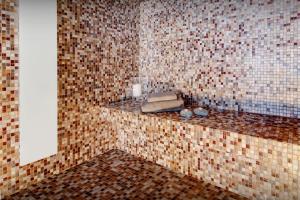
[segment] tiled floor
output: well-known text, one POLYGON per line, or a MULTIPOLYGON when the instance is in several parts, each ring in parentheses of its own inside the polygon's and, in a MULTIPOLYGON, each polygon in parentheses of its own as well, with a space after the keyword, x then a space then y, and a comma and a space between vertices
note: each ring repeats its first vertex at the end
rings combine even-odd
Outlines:
POLYGON ((90 161, 69 170, 63 173, 47 179, 39 183, 8 198, 9 199, 67 199, 99 199, 103 200, 110 199, 202 199, 246 199, 237 195, 214 186, 202 182, 186 176, 174 173, 158 165, 135 157, 118 150, 114 150, 97 157, 90 161))

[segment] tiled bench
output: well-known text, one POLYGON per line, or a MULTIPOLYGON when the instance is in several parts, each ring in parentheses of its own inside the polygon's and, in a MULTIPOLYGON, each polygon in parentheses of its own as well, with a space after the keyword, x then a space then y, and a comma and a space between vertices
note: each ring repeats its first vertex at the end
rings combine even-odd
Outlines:
POLYGON ((164 166, 174 171, 184 173, 250 198, 261 199, 300 199, 300 120, 287 118, 245 113, 238 113, 231 111, 218 112, 210 109, 208 118, 200 118, 194 117, 189 120, 182 120, 177 113, 142 114, 136 106, 128 103, 124 105, 119 104, 109 105, 101 108, 101 119, 110 123, 117 135, 117 142, 116 147, 131 154, 139 156, 164 166))

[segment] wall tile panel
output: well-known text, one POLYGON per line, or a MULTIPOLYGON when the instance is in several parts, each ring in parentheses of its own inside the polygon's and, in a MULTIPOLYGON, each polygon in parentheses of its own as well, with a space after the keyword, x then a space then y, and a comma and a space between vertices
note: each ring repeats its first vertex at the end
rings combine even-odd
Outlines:
POLYGON ((18 93, 18 75, 19 71, 18 56, 18 0, 0 0, 1 35, 0 40, 1 47, 0 96, 1 100, 0 123, 0 199, 4 196, 15 192, 41 180, 47 176, 61 172, 115 147, 116 139, 116 134, 111 123, 100 119, 100 106, 106 103, 119 100, 126 88, 130 83, 130 78, 138 74, 137 68, 138 38, 138 28, 136 24, 139 11, 136 1, 105 1, 62 0, 58 1, 58 108, 58 154, 20 167, 19 156, 19 150, 18 93))
POLYGON ((185 96, 190 97, 202 104, 214 107, 222 106, 228 109, 239 109, 249 112, 295 117, 300 117, 300 77, 299 73, 300 39, 300 4, 299 0, 243 1, 214 1, 206 0, 200 1, 194 0, 190 1, 174 0, 161 1, 157 0, 147 0, 140 3, 140 66, 139 71, 141 76, 149 76, 149 91, 175 89, 181 90, 185 96))

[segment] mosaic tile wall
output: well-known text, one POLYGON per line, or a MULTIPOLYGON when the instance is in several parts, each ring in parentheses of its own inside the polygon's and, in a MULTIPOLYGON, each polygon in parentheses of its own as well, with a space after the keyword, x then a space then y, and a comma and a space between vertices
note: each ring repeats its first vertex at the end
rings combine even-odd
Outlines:
POLYGON ((0 0, 0 52, 1 56, 0 63, 1 61, 0 80, 0 152, 0 200, 2 195, 2 191, 13 190, 16 188, 16 176, 18 176, 19 164, 19 153, 18 110, 18 38, 18 32, 17 28, 18 24, 17 15, 17 4, 15 0, 0 0))
POLYGON ((59 102, 58 154, 25 166, 19 166, 18 91, 18 0, 0 0, 1 35, 0 40, 1 49, 0 122, 0 198, 43 179, 47 175, 61 172, 109 149, 118 148, 154 161, 171 169, 200 178, 244 195, 258 198, 269 197, 280 199, 299 199, 299 145, 256 138, 239 134, 195 126, 167 119, 151 118, 132 113, 106 111, 111 118, 108 122, 106 118, 99 119, 104 103, 120 100, 130 82, 130 77, 137 75, 139 70, 141 75, 149 75, 155 88, 158 84, 175 86, 186 94, 196 96, 211 105, 216 104, 212 100, 224 99, 229 109, 239 107, 247 111, 299 117, 299 93, 297 85, 299 81, 299 0, 271 1, 160 1, 156 0, 140 2, 136 1, 90 0, 58 0, 58 6, 59 102), (224 175, 231 174, 231 179, 224 175))
POLYGON ((18 88, 18 1, 14 0, 0 0, 1 35, 0 40, 1 49, 0 94, 1 101, 0 122, 0 199, 5 195, 13 193, 33 183, 41 180, 49 174, 58 173, 115 147, 116 135, 109 123, 99 120, 99 107, 104 103, 118 100, 125 91, 125 86, 131 83, 129 78, 137 74, 138 48, 138 27, 136 22, 139 15, 139 11, 135 1, 104 1, 58 0, 58 83, 59 87, 58 98, 58 119, 59 123, 58 138, 58 154, 24 166, 20 166, 19 155, 18 88))
POLYGON ((189 1, 179 0, 148 0, 140 3, 140 74, 150 79, 150 89, 161 88, 176 88, 204 104, 212 106, 224 106, 230 109, 239 109, 249 112, 286 116, 300 117, 300 0, 247 0, 241 1, 237 0, 229 1, 193 0, 189 1))
MULTIPOLYGON (((299 133, 292 136, 297 138, 297 142, 283 140, 267 139, 258 135, 254 136, 250 135, 246 132, 240 133, 236 130, 226 129, 226 124, 221 124, 222 121, 214 121, 220 124, 219 128, 204 125, 199 122, 207 120, 202 118, 198 122, 192 121, 183 121, 175 117, 159 114, 155 115, 141 114, 133 110, 125 110, 117 106, 113 108, 112 107, 102 108, 101 119, 113 123, 113 128, 117 133, 117 148, 132 154, 157 163, 174 171, 186 174, 252 199, 292 200, 296 200, 300 199, 300 140, 299 133)), ((259 128, 262 130, 275 124, 266 118, 266 125, 259 128)), ((240 131, 243 131, 243 127, 249 123, 249 118, 243 122, 245 123, 240 122, 240 131)), ((263 120, 263 116, 257 116, 257 121, 263 120)), ((275 132, 284 135, 289 134, 289 132, 275 132)), ((285 122, 284 119, 278 121, 278 125, 285 122)), ((300 121, 297 122, 299 127, 300 121)))

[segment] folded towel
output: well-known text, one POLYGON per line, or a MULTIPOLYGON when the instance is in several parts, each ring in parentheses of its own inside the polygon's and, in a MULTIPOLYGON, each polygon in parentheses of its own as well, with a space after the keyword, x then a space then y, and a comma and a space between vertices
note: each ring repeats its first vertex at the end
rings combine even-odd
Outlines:
POLYGON ((160 112, 164 111, 168 109, 173 109, 181 107, 184 105, 184 101, 180 98, 181 99, 175 100, 166 101, 154 102, 144 104, 141 108, 142 112, 160 112))
POLYGON ((164 92, 160 93, 156 93, 150 94, 148 98, 148 102, 156 102, 165 101, 176 100, 178 99, 177 95, 178 97, 178 92, 164 92))

